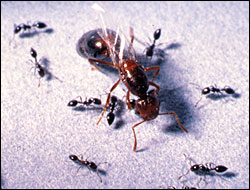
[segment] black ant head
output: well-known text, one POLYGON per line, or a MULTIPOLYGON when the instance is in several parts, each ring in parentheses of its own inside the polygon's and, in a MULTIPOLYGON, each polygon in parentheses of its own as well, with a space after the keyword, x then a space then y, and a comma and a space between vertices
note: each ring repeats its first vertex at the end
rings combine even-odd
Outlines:
POLYGON ((37 55, 37 52, 32 48, 31 47, 30 53, 32 57, 36 59, 37 55))
POLYGON ((110 112, 107 116, 107 120, 109 125, 111 125, 113 123, 115 116, 113 112, 110 112))
POLYGON ((202 94, 205 95, 210 93, 210 89, 211 88, 207 87, 202 90, 202 94))
POLYGON ((116 96, 112 96, 111 99, 111 103, 115 104, 117 101, 117 97, 116 96))
POLYGON ((130 104, 133 110, 135 107, 136 100, 132 99, 131 101, 130 99, 130 104))
POLYGON ((73 107, 77 105, 78 103, 78 101, 76 100, 71 100, 68 104, 68 106, 73 107))
POLYGON ((191 166, 190 170, 194 172, 198 171, 200 168, 201 167, 197 164, 192 166, 191 166))
POLYGON ((215 167, 215 171, 220 173, 225 172, 228 168, 224 166, 220 165, 215 167))
POLYGON ((77 159, 79 158, 75 155, 70 155, 69 158, 73 161, 79 160, 77 159))
POLYGON ((14 34, 16 34, 20 32, 22 28, 19 24, 17 27, 15 24, 14 26, 14 34))
POLYGON ((160 38, 161 33, 161 29, 157 29, 154 33, 154 39, 157 40, 160 38))

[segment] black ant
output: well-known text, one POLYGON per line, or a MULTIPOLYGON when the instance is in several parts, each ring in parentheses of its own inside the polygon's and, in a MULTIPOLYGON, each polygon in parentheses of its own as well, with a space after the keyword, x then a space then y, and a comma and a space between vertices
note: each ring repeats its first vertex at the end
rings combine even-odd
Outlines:
MULTIPOLYGON (((107 36, 105 40, 108 48, 109 54, 112 60, 112 63, 100 60, 88 58, 89 62, 95 62, 103 64, 110 65, 117 69, 119 71, 120 77, 118 81, 113 85, 109 92, 104 110, 101 115, 97 123, 98 126, 109 104, 111 99, 111 95, 112 91, 116 88, 121 81, 124 83, 128 90, 127 92, 126 101, 128 108, 131 109, 132 107, 130 103, 130 91, 134 95, 139 97, 137 105, 137 109, 140 113, 140 115, 143 119, 143 121, 133 126, 132 129, 134 134, 135 142, 133 150, 135 151, 136 149, 137 142, 135 133, 134 128, 144 122, 155 118, 159 115, 168 115, 166 114, 174 115, 178 123, 185 132, 188 132, 180 123, 177 116, 174 112, 159 114, 159 102, 156 97, 160 88, 158 85, 153 82, 159 72, 160 68, 158 67, 151 67, 145 68, 139 64, 138 60, 137 60, 135 51, 132 46, 135 37, 133 33, 133 30, 130 26, 130 34, 131 40, 128 47, 128 56, 124 57, 125 43, 125 37, 122 33, 121 38, 121 45, 119 54, 117 57, 119 58, 119 62, 116 61, 115 56, 117 53, 114 49, 112 43, 107 36), (152 81, 148 81, 148 79, 145 72, 154 70, 155 72, 152 81), (150 85, 156 88, 154 95, 148 95, 147 92, 150 85)), ((94 6, 99 6, 97 10, 101 7, 95 3, 94 6)), ((107 35, 106 28, 103 33, 107 35)))
POLYGON ((36 22, 31 25, 22 23, 23 24, 16 25, 15 23, 14 28, 14 35, 11 41, 10 40, 10 45, 16 34, 18 34, 22 29, 25 33, 26 30, 36 29, 35 28, 39 29, 43 29, 47 27, 48 26, 44 23, 39 21, 37 22, 36 22))
POLYGON ((82 101, 82 97, 80 95, 79 98, 80 96, 80 101, 76 100, 71 100, 68 104, 68 106, 73 107, 77 106, 77 104, 81 104, 87 106, 91 105, 92 103, 97 105, 101 105, 101 100, 97 98, 91 98, 87 99, 86 97, 85 101, 82 101))
POLYGON ((84 166, 85 166, 90 170, 88 171, 92 170, 95 171, 100 179, 100 180, 102 184, 102 179, 99 174, 98 166, 101 164, 105 164, 108 162, 105 162, 99 163, 97 166, 94 162, 90 161, 86 160, 88 159, 84 160, 83 160, 82 155, 80 160, 76 155, 75 155, 71 155, 69 156, 70 160, 71 160, 77 164, 80 165, 80 166, 77 171, 77 174, 81 167, 82 168, 84 166))
POLYGON ((111 102, 110 105, 109 103, 110 111, 107 116, 107 120, 109 125, 111 125, 113 122, 115 118, 115 114, 113 112, 117 104, 117 97, 116 96, 112 96, 111 98, 111 102))
POLYGON ((154 33, 154 39, 152 45, 149 46, 145 49, 146 53, 146 57, 151 57, 151 59, 154 53, 155 44, 156 40, 158 40, 160 37, 161 33, 161 29, 157 29, 154 33))
POLYGON ((47 25, 45 23, 41 22, 35 22, 35 23, 31 25, 25 24, 23 23, 18 25, 14 25, 14 34, 16 34, 20 32, 22 30, 24 31, 29 30, 33 28, 35 28, 42 29, 47 27, 47 25))
POLYGON ((45 76, 46 72, 46 71, 37 60, 37 52, 32 48, 31 47, 30 54, 35 60, 35 71, 37 68, 38 72, 39 76, 40 76, 39 80, 39 84, 38 87, 40 87, 40 79, 45 76))
MULTIPOLYGON (((37 54, 36 50, 35 50, 32 48, 31 47, 30 54, 35 60, 34 65, 35 63, 35 71, 38 70, 39 77, 40 75, 38 87, 40 87, 40 79, 46 75, 46 74, 50 77, 52 77, 52 74, 44 67, 41 66, 40 61, 41 60, 37 61, 37 54)), ((60 79, 55 76, 53 76, 55 78, 61 82, 63 82, 60 79)))
MULTIPOLYGON (((183 176, 186 176, 189 172, 190 171, 191 171, 199 175, 204 175, 205 178, 206 174, 210 174, 211 171, 214 171, 218 173, 222 173, 226 171, 228 168, 222 165, 217 165, 217 166, 214 164, 210 162, 210 163, 203 164, 199 164, 191 165, 191 159, 189 158, 184 154, 185 158, 189 160, 190 168, 186 173, 186 174, 183 175, 178 178, 179 181, 183 176)), ((202 178, 201 176, 199 183, 197 184, 199 184, 202 179, 202 178)), ((208 183, 205 180, 204 178, 205 183, 208 183)))
MULTIPOLYGON (((216 93, 221 94, 223 92, 227 93, 225 94, 234 95, 236 93, 231 87, 227 86, 226 85, 223 89, 222 87, 221 89, 216 87, 216 85, 214 86, 206 87, 202 89, 201 94, 203 95, 207 95, 212 93, 216 93)), ((196 102, 195 107, 197 107, 198 103, 201 101, 202 97, 197 101, 197 104, 196 102)), ((195 84, 193 84, 195 83, 189 83, 193 85, 200 86, 195 84)))

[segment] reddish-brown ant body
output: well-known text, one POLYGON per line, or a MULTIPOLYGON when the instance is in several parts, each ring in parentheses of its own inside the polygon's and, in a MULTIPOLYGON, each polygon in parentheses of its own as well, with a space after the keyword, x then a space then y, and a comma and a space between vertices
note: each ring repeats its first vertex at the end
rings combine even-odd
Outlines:
POLYGON ((71 160, 77 164, 80 165, 80 166, 77 171, 77 174, 81 167, 82 168, 84 166, 86 166, 89 170, 90 171, 91 169, 96 172, 98 176, 100 179, 100 180, 102 184, 102 179, 99 174, 98 167, 100 164, 104 164, 108 163, 106 162, 99 163, 97 166, 94 162, 90 161, 86 160, 88 159, 84 160, 82 159, 82 155, 80 160, 76 155, 71 155, 69 156, 70 160, 71 160))
MULTIPOLYGON (((112 66, 119 71, 120 77, 118 81, 114 84, 109 93, 107 99, 106 104, 102 113, 99 120, 98 119, 97 125, 99 124, 110 102, 112 92, 118 85, 122 81, 128 89, 126 98, 127 100, 126 102, 130 110, 132 107, 130 103, 130 92, 134 95, 139 97, 139 99, 136 103, 136 109, 140 112, 140 116, 143 118, 143 122, 138 123, 132 127, 133 132, 135 141, 133 150, 136 151, 137 142, 135 133, 134 128, 144 122, 151 120, 155 118, 159 115, 174 115, 176 120, 182 129, 186 132, 188 132, 181 124, 175 112, 159 114, 159 102, 156 96, 157 96, 159 90, 159 86, 153 82, 159 72, 160 67, 152 67, 144 68, 137 60, 135 51, 132 46, 135 37, 134 36, 132 28, 130 26, 130 34, 131 40, 129 44, 126 57, 124 56, 125 48, 125 37, 122 33, 121 38, 121 43, 119 55, 114 49, 115 44, 111 43, 113 42, 108 39, 106 28, 103 28, 103 38, 106 42, 109 53, 112 60, 112 63, 100 60, 88 58, 89 62, 95 62, 112 66), (155 71, 152 81, 148 81, 146 73, 144 73, 148 71, 155 71), (156 89, 153 95, 147 93, 150 85, 155 87, 156 89), (115 56, 119 57, 119 62, 116 61, 115 56)), ((97 10, 103 10, 99 5, 95 4, 92 6, 97 10)))

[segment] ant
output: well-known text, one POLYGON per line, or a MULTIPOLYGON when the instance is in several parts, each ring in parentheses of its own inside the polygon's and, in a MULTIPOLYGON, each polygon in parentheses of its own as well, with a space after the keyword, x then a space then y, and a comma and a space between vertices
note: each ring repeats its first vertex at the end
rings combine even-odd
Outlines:
POLYGON ((111 103, 109 105, 110 107, 110 111, 107 116, 107 120, 109 125, 111 125, 113 122, 115 118, 115 116, 113 112, 117 104, 117 100, 118 101, 116 96, 112 96, 111 99, 111 103))
MULTIPOLYGON (((207 95, 213 93, 222 94, 223 90, 226 94, 233 95, 236 93, 230 86, 224 86, 226 87, 222 88, 221 89, 216 87, 216 85, 214 86, 206 87, 202 89, 201 94, 203 95, 207 95)), ((195 107, 197 106, 200 101, 201 101, 202 97, 197 101, 196 105, 195 103, 195 107)), ((195 84, 193 84, 195 83, 189 83, 193 85, 200 86, 195 84)))
POLYGON ((31 25, 25 24, 23 23, 18 25, 14 25, 14 34, 16 34, 20 32, 22 30, 24 31, 29 30, 33 28, 35 28, 42 29, 47 27, 47 25, 45 23, 41 22, 35 22, 35 23, 31 25))
POLYGON ((10 45, 13 40, 16 34, 18 34, 21 30, 25 31, 27 30, 31 30, 32 28, 36 29, 35 28, 39 29, 43 29, 47 27, 48 26, 44 23, 39 21, 32 24, 33 25, 25 24, 23 23, 18 25, 14 24, 14 35, 11 41, 10 40, 10 45))
MULTIPOLYGON (((133 108, 130 103, 130 93, 140 98, 136 105, 141 117, 143 118, 143 121, 133 126, 132 128, 134 135, 135 141, 133 150, 136 151, 137 142, 135 133, 134 128, 144 122, 155 118, 159 115, 165 115, 169 114, 175 116, 176 120, 182 129, 186 132, 188 132, 180 123, 177 116, 174 112, 159 114, 159 102, 156 96, 157 96, 160 87, 153 82, 157 76, 159 72, 160 68, 159 66, 155 67, 151 67, 145 68, 140 64, 136 57, 136 53, 132 46, 135 38, 132 27, 129 27, 130 35, 131 39, 129 44, 127 54, 125 59, 124 53, 126 40, 123 34, 121 36, 121 43, 119 55, 117 57, 119 58, 119 62, 116 61, 115 56, 117 52, 113 50, 114 45, 112 45, 112 41, 109 40, 105 27, 103 33, 106 34, 106 41, 108 49, 112 62, 112 63, 100 60, 88 58, 89 62, 97 62, 102 64, 111 65, 119 71, 120 77, 118 81, 113 85, 109 92, 107 99, 106 104, 102 113, 97 123, 98 126, 110 102, 112 92, 118 85, 122 81, 128 89, 126 98, 126 102, 129 109, 133 108), (156 88, 155 95, 148 95, 147 92, 150 85, 156 88), (149 81, 146 74, 144 74, 148 71, 155 71, 152 81, 149 81)), ((104 9, 97 4, 95 4, 91 7, 98 11, 104 9)), ((100 13, 101 19, 104 22, 102 17, 100 13)), ((105 23, 102 24, 105 26, 105 23)))
POLYGON ((99 174, 98 166, 101 164, 105 164, 108 162, 105 162, 99 163, 97 166, 94 162, 90 161, 86 160, 88 159, 84 160, 83 159, 81 154, 81 159, 80 159, 75 155, 71 155, 69 156, 70 160, 71 160, 77 164, 80 165, 80 166, 77 171, 77 174, 81 167, 82 168, 84 166, 86 166, 89 170, 90 172, 91 170, 95 171, 100 179, 100 180, 102 184, 102 179, 99 174))
POLYGON ((82 97, 80 95, 79 98, 80 96, 80 101, 75 100, 71 100, 68 104, 68 106, 73 107, 77 106, 77 104, 81 104, 87 106, 91 105, 92 103, 97 105, 101 105, 101 100, 97 98, 91 98, 87 99, 86 97, 85 101, 82 101, 82 97))
MULTIPOLYGON (((222 173, 226 171, 228 168, 222 165, 217 165, 217 166, 214 164, 210 162, 211 163, 201 164, 197 164, 191 165, 191 159, 186 156, 186 154, 184 154, 185 158, 189 160, 190 168, 186 173, 186 174, 183 175, 178 178, 179 181, 183 176, 186 176, 189 172, 190 171, 191 171, 199 175, 204 175, 204 177, 205 178, 206 175, 206 174, 210 174, 212 170, 213 171, 214 171, 218 173, 222 173)), ((200 180, 198 184, 199 184, 202 179, 202 177, 200 177, 200 180)), ((204 179, 205 182, 206 184, 207 182, 205 180, 205 179, 204 179)))
POLYGON ((154 53, 155 44, 156 40, 158 40, 160 37, 161 33, 161 29, 157 29, 154 33, 154 39, 152 45, 148 46, 144 51, 146 51, 146 55, 147 59, 149 57, 151 57, 151 60, 154 53))
MULTIPOLYGON (((52 74, 44 67, 41 66, 40 61, 41 63, 40 59, 38 62, 37 59, 37 54, 36 50, 35 50, 32 48, 31 47, 30 54, 35 60, 35 62, 34 62, 30 60, 32 62, 35 64, 35 71, 38 70, 39 77, 40 75, 38 87, 40 87, 40 79, 46 75, 46 74, 50 77, 52 77, 52 74)), ((55 76, 53 76, 55 78, 61 82, 63 82, 60 79, 55 76)))

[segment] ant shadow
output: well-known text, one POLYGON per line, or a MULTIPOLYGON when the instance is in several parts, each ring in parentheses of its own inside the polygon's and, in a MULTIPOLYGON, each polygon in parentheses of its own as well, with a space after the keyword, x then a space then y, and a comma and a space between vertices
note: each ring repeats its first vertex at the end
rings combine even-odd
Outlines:
POLYGON ((54 31, 52 28, 48 28, 48 29, 41 31, 33 30, 35 31, 24 32, 19 35, 19 38, 31 38, 38 35, 42 33, 52 34, 54 31))
POLYGON ((236 99, 240 98, 242 96, 238 93, 235 93, 231 95, 226 94, 215 93, 211 94, 210 94, 205 97, 215 101, 226 98, 230 96, 236 99))
POLYGON ((45 74, 46 78, 46 81, 50 81, 55 78, 56 79, 60 81, 61 82, 62 82, 59 78, 52 74, 49 70, 50 70, 49 68, 51 63, 46 57, 42 57, 39 61, 43 67, 44 71, 45 69, 46 76, 45 74))

